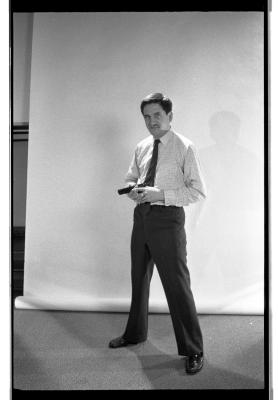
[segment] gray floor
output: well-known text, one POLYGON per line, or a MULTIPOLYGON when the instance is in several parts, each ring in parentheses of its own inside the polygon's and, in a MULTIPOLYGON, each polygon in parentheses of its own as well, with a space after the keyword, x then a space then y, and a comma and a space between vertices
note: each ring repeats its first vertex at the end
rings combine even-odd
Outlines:
POLYGON ((29 390, 52 390, 139 389, 264 389, 264 359, 263 316, 200 315, 200 322, 204 337, 205 353, 205 364, 203 370, 198 374, 191 376, 185 374, 183 358, 178 356, 170 316, 166 314, 150 314, 149 319, 149 337, 145 343, 118 349, 108 349, 107 344, 110 339, 122 333, 128 314, 113 313, 75 312, 24 310, 14 310, 14 388, 29 390))

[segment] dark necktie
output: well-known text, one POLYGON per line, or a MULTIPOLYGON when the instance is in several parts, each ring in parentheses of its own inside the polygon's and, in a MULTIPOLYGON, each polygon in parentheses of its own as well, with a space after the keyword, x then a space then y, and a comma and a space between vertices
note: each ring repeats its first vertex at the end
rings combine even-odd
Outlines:
POLYGON ((154 186, 155 176, 157 162, 158 154, 158 146, 160 142, 159 138, 154 141, 154 143, 152 156, 149 167, 144 183, 147 186, 154 186))

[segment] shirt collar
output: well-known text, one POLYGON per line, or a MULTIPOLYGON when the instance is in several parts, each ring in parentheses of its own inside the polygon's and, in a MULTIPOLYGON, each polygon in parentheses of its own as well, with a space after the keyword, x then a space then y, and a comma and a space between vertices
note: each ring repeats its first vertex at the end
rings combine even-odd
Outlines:
POLYGON ((165 135, 160 138, 160 142, 164 145, 166 145, 168 141, 172 135, 173 133, 171 129, 165 134, 165 135))

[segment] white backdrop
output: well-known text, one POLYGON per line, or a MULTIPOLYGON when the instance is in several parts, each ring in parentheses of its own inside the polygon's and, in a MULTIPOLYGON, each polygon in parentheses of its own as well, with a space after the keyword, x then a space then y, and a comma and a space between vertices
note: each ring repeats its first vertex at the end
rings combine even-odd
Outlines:
MULTIPOLYGON (((185 208, 188 246, 188 262, 197 309, 201 313, 263 313, 264 234, 263 199, 263 14, 254 12, 216 13, 156 13, 107 13, 36 13, 34 19, 32 53, 25 258, 24 296, 16 298, 16 308, 128 311, 131 292, 129 247, 134 203, 124 196, 118 196, 117 189, 121 187, 137 142, 148 135, 139 108, 141 99, 150 92, 162 91, 173 100, 174 110, 173 128, 193 141, 198 149, 208 189, 208 199, 202 204, 185 208)), ((154 312, 168 312, 165 296, 156 271, 151 284, 150 310, 154 312)))

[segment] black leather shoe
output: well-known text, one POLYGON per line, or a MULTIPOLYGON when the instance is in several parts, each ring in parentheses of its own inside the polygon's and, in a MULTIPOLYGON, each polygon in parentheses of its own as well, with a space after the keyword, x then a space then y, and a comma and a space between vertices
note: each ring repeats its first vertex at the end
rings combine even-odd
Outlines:
POLYGON ((202 369, 204 360, 203 353, 202 353, 186 357, 185 364, 185 368, 187 373, 190 374, 194 374, 198 372, 202 369))
POLYGON ((128 341, 122 336, 121 336, 114 339, 113 339, 109 342, 109 346, 110 348, 114 348, 125 347, 132 344, 138 344, 136 343, 132 343, 128 341))

